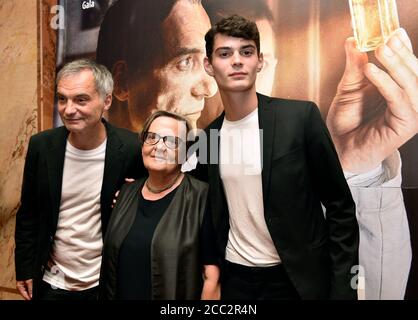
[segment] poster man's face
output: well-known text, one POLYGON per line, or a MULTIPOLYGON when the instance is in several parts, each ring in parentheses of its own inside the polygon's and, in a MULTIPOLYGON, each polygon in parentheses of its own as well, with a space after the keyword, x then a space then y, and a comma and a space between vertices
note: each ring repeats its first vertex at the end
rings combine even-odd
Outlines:
POLYGON ((170 14, 166 19, 163 25, 164 43, 165 56, 169 57, 169 62, 161 68, 155 71, 155 75, 160 85, 155 109, 167 110, 179 113, 189 118, 193 126, 199 117, 204 105, 204 98, 209 97, 214 95, 216 91, 216 84, 213 79, 206 74, 203 65, 203 60, 205 56, 205 46, 204 35, 210 27, 210 21, 203 7, 199 4, 193 4, 186 0, 180 0, 174 6, 170 14))

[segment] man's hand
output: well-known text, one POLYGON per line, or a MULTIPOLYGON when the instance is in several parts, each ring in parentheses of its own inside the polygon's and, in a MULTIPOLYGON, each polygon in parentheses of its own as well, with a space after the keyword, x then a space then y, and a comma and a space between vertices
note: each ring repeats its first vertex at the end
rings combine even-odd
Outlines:
POLYGON ((413 55, 411 41, 403 29, 398 29, 390 38, 386 44, 381 46, 375 51, 375 55, 379 62, 385 67, 386 71, 381 70, 375 65, 368 62, 367 54, 359 52, 356 48, 354 38, 348 38, 345 45, 346 57, 346 68, 338 87, 337 93, 331 105, 326 122, 336 147, 343 169, 352 173, 363 173, 375 168, 385 159, 391 155, 401 146, 418 132, 418 59, 413 55))
POLYGON ((28 279, 30 280, 18 281, 16 283, 16 287, 19 292, 24 299, 26 300, 30 300, 32 299, 32 295, 33 281, 32 279, 28 279))
MULTIPOLYGON (((112 210, 116 204, 118 196, 119 196, 120 190, 117 190, 112 201, 111 208, 112 206, 112 210)), ((136 180, 132 178, 125 178, 125 182, 128 183, 134 182, 136 180)))

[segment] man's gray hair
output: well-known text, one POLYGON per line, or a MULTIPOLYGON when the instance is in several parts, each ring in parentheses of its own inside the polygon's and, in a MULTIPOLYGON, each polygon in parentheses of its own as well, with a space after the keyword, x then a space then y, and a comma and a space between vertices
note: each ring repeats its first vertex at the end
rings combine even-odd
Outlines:
POLYGON ((103 100, 108 94, 112 94, 114 84, 112 76, 109 70, 103 65, 99 64, 92 60, 86 59, 79 59, 68 63, 64 65, 57 75, 56 80, 56 85, 64 78, 70 76, 75 75, 85 70, 91 70, 95 81, 95 86, 97 91, 103 100))

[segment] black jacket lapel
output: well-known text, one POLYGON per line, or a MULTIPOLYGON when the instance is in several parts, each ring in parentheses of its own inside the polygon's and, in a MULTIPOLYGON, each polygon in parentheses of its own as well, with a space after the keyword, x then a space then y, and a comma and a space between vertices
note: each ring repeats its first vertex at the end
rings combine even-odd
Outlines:
POLYGON ((66 145, 69 132, 65 127, 61 127, 53 137, 51 141, 51 146, 48 151, 47 158, 47 168, 49 183, 49 191, 50 195, 52 212, 53 216, 52 225, 55 227, 58 221, 58 216, 61 200, 62 184, 63 170, 65 157, 66 145))
MULTIPOLYGON (((115 192, 114 187, 118 185, 124 162, 124 155, 122 149, 123 143, 111 125, 104 121, 107 133, 107 140, 105 160, 105 164, 101 194, 102 226, 104 230, 111 212, 111 200, 114 196, 113 193, 115 192)), ((103 235, 106 231, 102 230, 103 235)))
POLYGON ((266 201, 269 190, 270 180, 271 163, 272 159, 272 153, 274 142, 275 122, 276 124, 274 108, 270 105, 271 99, 268 97, 257 93, 258 101, 258 105, 259 127, 261 129, 260 136, 261 141, 260 144, 262 146, 261 150, 262 164, 262 176, 263 198, 264 202, 266 201))
POLYGON ((224 201, 223 188, 220 177, 220 171, 219 165, 220 157, 220 137, 219 133, 223 123, 224 117, 224 113, 222 113, 212 124, 209 129, 214 131, 205 132, 209 135, 208 143, 209 142, 207 157, 208 155, 208 175, 209 183, 211 187, 210 195, 212 208, 213 221, 215 226, 219 226, 222 218, 223 213, 224 201))

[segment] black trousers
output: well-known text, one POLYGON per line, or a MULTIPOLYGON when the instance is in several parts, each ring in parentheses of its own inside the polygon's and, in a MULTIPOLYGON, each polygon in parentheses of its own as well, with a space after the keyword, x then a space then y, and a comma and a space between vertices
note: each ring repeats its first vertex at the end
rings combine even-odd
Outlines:
POLYGON ((74 301, 85 300, 98 300, 98 286, 86 290, 78 291, 70 291, 62 289, 57 288, 53 288, 50 284, 43 281, 42 280, 39 287, 38 296, 38 300, 65 300, 70 301, 70 300, 74 301))
POLYGON ((281 264, 271 267, 250 267, 233 263, 227 261, 221 285, 221 300, 300 300, 300 297, 288 276, 284 268, 281 264))

